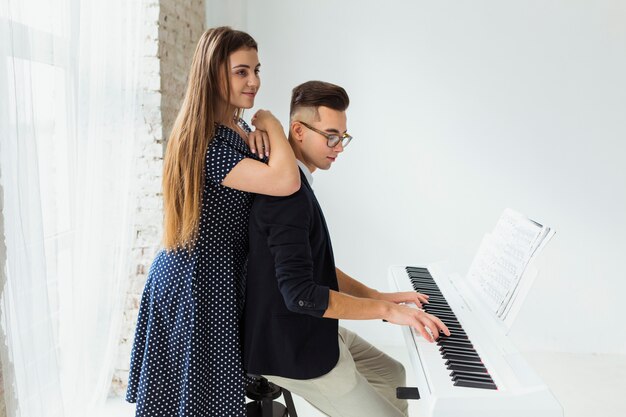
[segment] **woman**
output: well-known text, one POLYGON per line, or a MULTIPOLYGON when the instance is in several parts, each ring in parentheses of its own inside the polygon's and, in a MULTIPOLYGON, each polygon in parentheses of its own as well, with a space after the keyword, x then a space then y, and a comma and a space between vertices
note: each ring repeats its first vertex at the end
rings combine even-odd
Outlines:
POLYGON ((258 111, 251 122, 258 129, 253 133, 240 117, 243 109, 251 108, 260 85, 257 44, 248 34, 225 27, 206 30, 201 38, 194 54, 185 98, 168 141, 164 162, 163 186, 164 206, 164 249, 156 257, 151 267, 141 303, 131 360, 127 401, 137 403, 136 416, 245 416, 244 373, 242 369, 238 325, 243 304, 248 237, 248 219, 253 193, 288 196, 300 188, 300 180, 295 159, 279 121, 267 111, 258 111), (261 145, 258 153, 251 152, 246 143, 253 149, 261 145), (272 150, 269 161, 263 147, 272 150))

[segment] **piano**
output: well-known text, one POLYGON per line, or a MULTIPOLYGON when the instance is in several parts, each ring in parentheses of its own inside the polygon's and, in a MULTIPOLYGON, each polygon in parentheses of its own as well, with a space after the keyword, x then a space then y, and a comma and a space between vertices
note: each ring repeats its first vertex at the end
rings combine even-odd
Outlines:
POLYGON ((417 331, 407 326, 402 327, 417 382, 420 397, 417 404, 422 416, 441 417, 563 417, 562 407, 537 374, 533 371, 507 336, 509 326, 502 316, 484 302, 483 295, 472 282, 448 271, 443 263, 431 265, 395 266, 389 267, 389 280, 393 291, 418 291, 430 296, 429 304, 424 304, 423 309, 441 319, 451 330, 451 337, 442 336, 434 343, 426 341, 417 331))

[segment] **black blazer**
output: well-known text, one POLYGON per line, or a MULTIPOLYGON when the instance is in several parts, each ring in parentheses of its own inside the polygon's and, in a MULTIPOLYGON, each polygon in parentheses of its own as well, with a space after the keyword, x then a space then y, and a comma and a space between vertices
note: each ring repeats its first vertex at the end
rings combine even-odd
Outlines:
POLYGON ((338 335, 338 320, 321 317, 328 307, 329 289, 339 291, 329 233, 321 210, 312 189, 301 171, 301 189, 288 197, 256 196, 251 209, 249 228, 249 239, 250 247, 247 272, 246 297, 243 320, 243 348, 244 366, 248 373, 280 376, 295 379, 309 379, 326 374, 335 366, 339 358, 338 335))

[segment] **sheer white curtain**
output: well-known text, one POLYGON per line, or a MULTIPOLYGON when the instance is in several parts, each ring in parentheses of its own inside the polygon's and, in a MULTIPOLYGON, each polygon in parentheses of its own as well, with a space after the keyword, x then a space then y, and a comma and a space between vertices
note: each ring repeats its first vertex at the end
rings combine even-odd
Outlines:
POLYGON ((4 195, 4 217, 7 262, 4 266, 7 279, 2 298, 2 314, 11 368, 7 404, 9 415, 25 417, 92 415, 94 409, 106 396, 111 378, 121 319, 123 284, 128 274, 128 255, 131 241, 135 140, 139 119, 138 84, 143 38, 140 32, 143 4, 141 0, 82 1, 78 0, 0 0, 0 179, 4 195))

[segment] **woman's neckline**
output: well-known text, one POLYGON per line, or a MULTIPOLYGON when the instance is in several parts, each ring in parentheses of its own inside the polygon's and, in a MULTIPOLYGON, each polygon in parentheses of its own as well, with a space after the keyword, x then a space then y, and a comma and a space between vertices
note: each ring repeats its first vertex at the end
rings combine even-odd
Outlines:
POLYGON ((233 127, 223 123, 218 123, 218 126, 221 126, 237 134, 244 142, 248 135, 248 133, 246 129, 247 125, 243 119, 239 117, 239 122, 233 127), (236 128, 238 127, 239 129, 236 128), (241 134, 243 133, 244 135, 241 134))

